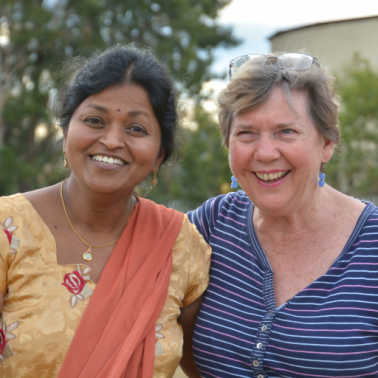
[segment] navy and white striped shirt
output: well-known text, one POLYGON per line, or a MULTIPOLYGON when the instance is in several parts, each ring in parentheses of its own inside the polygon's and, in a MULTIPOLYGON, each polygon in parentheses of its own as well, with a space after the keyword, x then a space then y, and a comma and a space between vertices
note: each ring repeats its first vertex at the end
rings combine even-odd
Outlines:
POLYGON ((257 239, 252 223, 253 205, 244 192, 239 191, 211 199, 188 216, 213 249, 210 284, 204 298, 196 324, 193 341, 193 350, 196 362, 202 376, 207 378, 222 377, 312 377, 331 378, 378 377, 378 209, 369 202, 360 217, 352 234, 340 255, 325 274, 278 308, 275 307, 273 284, 273 271, 257 239))

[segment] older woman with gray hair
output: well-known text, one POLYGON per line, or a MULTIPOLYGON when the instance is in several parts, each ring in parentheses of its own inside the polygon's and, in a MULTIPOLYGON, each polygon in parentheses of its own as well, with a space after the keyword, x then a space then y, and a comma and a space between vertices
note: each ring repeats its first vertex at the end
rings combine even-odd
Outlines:
POLYGON ((340 139, 337 116, 339 107, 331 76, 322 68, 316 58, 303 54, 285 54, 276 55, 248 55, 232 60, 230 67, 231 81, 219 97, 221 134, 229 155, 233 187, 241 186, 242 190, 210 199, 195 211, 189 213, 189 217, 213 249, 210 284, 202 303, 193 336, 193 354, 201 377, 366 377, 378 376, 378 210, 373 204, 351 198, 326 184, 325 167, 340 139))

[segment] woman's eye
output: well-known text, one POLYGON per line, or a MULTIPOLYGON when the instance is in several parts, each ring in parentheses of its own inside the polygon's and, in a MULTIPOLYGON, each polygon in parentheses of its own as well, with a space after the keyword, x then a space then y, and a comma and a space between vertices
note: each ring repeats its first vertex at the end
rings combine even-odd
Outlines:
POLYGON ((94 117, 90 117, 86 119, 85 122, 91 125, 103 125, 103 121, 101 119, 94 117))
POLYGON ((253 137, 257 135, 253 132, 247 130, 243 130, 238 133, 238 136, 243 138, 248 137, 253 137))
POLYGON ((293 131, 295 130, 289 129, 283 129, 282 132, 282 134, 287 135, 295 132, 293 131))
POLYGON ((129 128, 130 131, 136 134, 138 134, 142 135, 146 134, 146 132, 144 128, 138 125, 131 125, 129 128))

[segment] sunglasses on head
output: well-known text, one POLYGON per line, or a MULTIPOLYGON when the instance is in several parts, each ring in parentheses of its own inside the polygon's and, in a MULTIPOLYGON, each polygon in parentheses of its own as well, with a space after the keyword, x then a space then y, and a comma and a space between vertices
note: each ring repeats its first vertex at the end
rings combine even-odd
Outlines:
POLYGON ((249 54, 240 56, 230 61, 229 71, 230 81, 233 73, 245 63, 253 61, 254 64, 266 65, 267 64, 276 64, 279 68, 283 69, 294 70, 305 70, 309 69, 312 65, 314 63, 320 67, 320 65, 317 59, 311 55, 298 53, 288 53, 277 56, 271 55, 253 54, 249 54))

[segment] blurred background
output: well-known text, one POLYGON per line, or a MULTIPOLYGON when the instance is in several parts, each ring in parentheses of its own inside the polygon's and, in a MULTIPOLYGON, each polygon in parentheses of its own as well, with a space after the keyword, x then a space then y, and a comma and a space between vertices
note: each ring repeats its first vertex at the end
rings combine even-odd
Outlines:
POLYGON ((267 53, 271 51, 304 51, 315 56, 337 76, 336 84, 342 97, 342 111, 340 117, 343 141, 331 162, 326 168, 327 182, 349 195, 378 202, 378 2, 371 0, 350 1, 342 0, 307 2, 292 0, 267 2, 250 0, 38 0, 0 0, 0 196, 27 191, 55 183, 69 174, 68 170, 63 168, 60 140, 62 135, 53 116, 54 97, 64 78, 63 68, 67 59, 78 55, 87 56, 93 52, 118 43, 134 43, 152 48, 167 65, 175 79, 179 97, 183 147, 180 161, 160 174, 158 187, 151 192, 140 192, 156 201, 183 211, 196 207, 208 198, 230 190, 230 171, 227 161, 227 153, 220 143, 214 98, 228 83, 228 62, 236 56, 247 53, 267 53))
MULTIPOLYGON (((374 0, 349 1, 345 0, 318 0, 314 2, 299 0, 104 0, 0 0, 0 196, 27 191, 58 182, 70 173, 62 166, 63 158, 59 142, 62 136, 52 112, 54 99, 64 77, 63 69, 68 57, 87 56, 93 52, 115 44, 135 43, 152 48, 161 60, 165 62, 174 77, 179 95, 183 146, 180 161, 160 174, 157 189, 143 194, 160 203, 185 211, 196 207, 208 198, 230 190, 230 170, 228 166, 226 150, 221 146, 217 123, 215 97, 227 84, 228 61, 237 56, 248 53, 268 53, 272 51, 302 51, 313 55, 336 76, 336 84, 342 99, 340 122, 343 140, 337 152, 326 168, 327 182, 344 193, 378 203, 378 2, 374 0)), ((184 377, 183 373, 178 370, 176 377, 184 377)))

